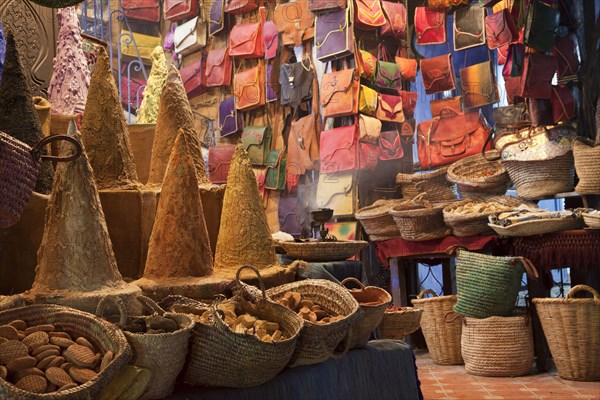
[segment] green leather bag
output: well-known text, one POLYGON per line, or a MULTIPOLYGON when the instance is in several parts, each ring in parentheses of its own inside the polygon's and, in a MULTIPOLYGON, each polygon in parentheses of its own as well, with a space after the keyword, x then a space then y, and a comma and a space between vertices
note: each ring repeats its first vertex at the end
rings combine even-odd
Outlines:
POLYGON ((287 155, 283 149, 278 150, 272 150, 269 152, 266 164, 267 166, 267 170, 265 182, 265 188, 273 190, 281 190, 285 189, 286 177, 287 155))
POLYGON ((250 161, 254 165, 266 165, 269 154, 271 143, 271 128, 266 126, 249 126, 244 128, 241 139, 243 147, 248 153, 250 161))
POLYGON ((553 49, 555 44, 555 37, 560 21, 560 10, 549 6, 539 0, 533 0, 529 5, 525 26, 524 37, 524 43, 528 46, 541 51, 549 51, 553 49))

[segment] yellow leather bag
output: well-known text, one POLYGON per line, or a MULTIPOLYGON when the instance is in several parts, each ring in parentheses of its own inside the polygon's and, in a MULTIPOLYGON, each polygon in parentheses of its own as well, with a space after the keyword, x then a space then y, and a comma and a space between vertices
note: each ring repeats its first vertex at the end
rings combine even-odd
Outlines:
POLYGON ((126 30, 122 30, 120 37, 121 54, 130 57, 137 58, 139 53, 139 57, 143 60, 151 61, 151 56, 155 47, 162 45, 162 40, 160 36, 154 36, 133 32, 126 30))
POLYGON ((375 115, 377 109, 378 101, 378 93, 370 87, 361 84, 359 99, 359 111, 364 114, 371 116, 375 115))

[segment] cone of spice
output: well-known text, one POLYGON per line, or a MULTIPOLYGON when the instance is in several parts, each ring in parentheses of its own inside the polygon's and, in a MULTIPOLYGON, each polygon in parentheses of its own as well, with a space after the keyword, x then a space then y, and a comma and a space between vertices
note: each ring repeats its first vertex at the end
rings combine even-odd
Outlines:
MULTIPOLYGON (((6 38, 6 52, 0 85, 0 130, 33 147, 43 138, 42 128, 32 100, 32 95, 23 70, 13 34, 9 31, 6 38)), ((41 163, 41 168, 35 188, 36 192, 46 194, 50 192, 52 185, 53 168, 50 162, 45 161, 41 163)))
POLYGON ((111 71, 109 59, 105 50, 101 48, 91 80, 87 101, 81 124, 81 134, 90 162, 97 185, 99 189, 129 189, 139 187, 139 183, 131 149, 128 132, 118 91, 111 71))
POLYGON ((139 124, 155 124, 157 120, 161 95, 168 71, 167 64, 163 49, 161 46, 157 46, 154 50, 151 57, 152 61, 152 66, 151 70, 144 93, 143 99, 139 109, 138 109, 136 122, 139 124))

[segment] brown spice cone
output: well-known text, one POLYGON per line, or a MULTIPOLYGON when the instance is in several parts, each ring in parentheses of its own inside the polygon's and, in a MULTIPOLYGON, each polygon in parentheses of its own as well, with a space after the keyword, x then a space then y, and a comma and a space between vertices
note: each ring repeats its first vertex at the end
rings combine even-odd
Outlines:
POLYGON ((46 99, 42 97, 38 96, 34 96, 33 99, 34 106, 38 115, 42 128, 43 135, 46 136, 50 135, 50 129, 51 117, 50 119, 51 106, 50 102, 46 99))
POLYGON ((81 127, 81 133, 97 184, 99 189, 123 188, 133 188, 140 184, 138 179, 130 144, 128 132, 118 91, 111 70, 109 59, 104 49, 101 47, 91 80, 81 127))
POLYGON ((173 145, 178 134, 179 129, 183 129, 196 170, 198 183, 209 183, 202 154, 200 141, 194 127, 194 119, 184 86, 178 71, 174 66, 170 65, 168 74, 161 95, 152 153, 148 185, 161 185, 163 180, 173 145))
POLYGON ((144 277, 157 280, 161 278, 188 277, 198 277, 207 276, 212 273, 212 254, 205 222, 195 169, 187 141, 188 136, 180 129, 171 154, 166 172, 153 230, 150 239, 144 277))

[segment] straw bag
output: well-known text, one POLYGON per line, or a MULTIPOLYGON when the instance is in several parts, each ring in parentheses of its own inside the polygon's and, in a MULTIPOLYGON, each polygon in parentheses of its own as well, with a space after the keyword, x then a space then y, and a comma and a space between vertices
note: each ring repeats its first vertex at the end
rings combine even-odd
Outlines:
POLYGON ((352 282, 360 287, 360 289, 349 289, 350 293, 359 304, 359 317, 353 326, 351 335, 352 339, 351 349, 363 347, 368 343, 371 334, 380 324, 383 318, 385 312, 392 300, 391 295, 385 290, 381 288, 373 286, 369 286, 365 287, 359 280, 350 277, 342 280, 341 285, 345 286, 348 282, 352 282))
POLYGON ((575 167, 579 181, 579 182, 575 188, 575 191, 582 194, 600 194, 600 144, 594 147, 591 141, 584 140, 579 138, 573 142, 573 152, 575 167))
POLYGON ((492 195, 504 195, 510 186, 510 179, 508 173, 500 160, 500 153, 496 150, 492 150, 485 153, 485 155, 479 154, 473 155, 460 160, 452 164, 447 171, 447 177, 448 181, 456 184, 459 191, 463 198, 474 198, 492 195))
POLYGON ((0 194, 0 228, 6 228, 18 222, 25 206, 26 205, 35 186, 40 169, 42 161, 50 161, 65 162, 77 159, 81 153, 82 149, 80 143, 72 137, 63 135, 55 135, 44 138, 33 148, 5 133, 0 131, 0 194), (45 146, 53 142, 62 140, 68 141, 76 146, 75 154, 64 158, 46 155, 42 155, 45 146))
POLYGON ((92 399, 97 398, 102 389, 108 385, 131 358, 131 350, 123 333, 113 325, 91 314, 65 307, 53 305, 33 305, 0 312, 0 325, 5 325, 14 320, 23 320, 30 326, 53 324, 58 330, 66 332, 75 338, 84 337, 98 350, 103 354, 110 351, 114 354, 114 358, 105 368, 89 381, 75 388, 49 394, 38 394, 22 390, 0 378, 0 397, 8 399, 31 400, 45 399, 60 400, 69 400, 92 399))
POLYGON ((278 323, 287 339, 271 343, 260 340, 255 335, 236 333, 226 325, 217 305, 210 306, 211 324, 197 323, 193 331, 191 350, 188 366, 185 375, 185 382, 194 385, 216 386, 240 388, 256 386, 272 379, 288 365, 298 341, 299 334, 303 325, 302 320, 297 314, 283 306, 274 303, 266 296, 263 282, 258 271, 253 267, 244 266, 237 271, 236 282, 241 294, 234 298, 237 311, 248 312, 258 318, 278 323), (258 274, 262 297, 253 297, 250 290, 240 282, 240 272, 249 267, 258 274))
POLYGON ((407 198, 413 198, 422 193, 426 193, 428 201, 445 201, 454 200, 458 197, 452 187, 452 183, 448 182, 446 178, 448 167, 443 167, 437 170, 423 173, 408 174, 398 173, 396 179, 396 183, 401 186, 402 197, 407 198))
POLYGON ((379 332, 382 339, 404 339, 405 336, 414 332, 420 328, 420 322, 423 310, 412 307, 391 307, 385 310, 383 318, 379 327, 379 332))
POLYGON ((428 289, 420 292, 416 299, 410 300, 415 308, 423 310, 420 323, 421 328, 426 341, 427 347, 434 363, 441 365, 461 365, 464 363, 462 357, 460 344, 462 328, 462 322, 458 315, 453 311, 453 307, 456 303, 457 299, 456 295, 439 296, 433 291, 428 289), (428 293, 434 297, 428 298, 423 298, 428 293))
POLYGON ((444 224, 443 211, 446 203, 434 205, 423 199, 426 194, 424 193, 411 200, 395 206, 391 208, 389 212, 398 226, 402 239, 412 241, 421 241, 437 239, 447 236, 453 231, 444 224))
POLYGON ((399 203, 399 200, 379 200, 371 205, 360 209, 355 214, 355 218, 359 220, 368 236, 373 240, 372 236, 376 236, 380 240, 384 240, 380 238, 385 238, 389 239, 398 237, 400 236, 400 232, 393 218, 389 213, 389 210, 395 205, 399 203))
POLYGON ((309 279, 279 286, 268 290, 267 295, 275 301, 281 299, 287 291, 292 291, 300 293, 303 299, 309 300, 318 305, 329 313, 345 317, 337 321, 321 325, 310 321, 304 321, 304 326, 289 366, 291 367, 321 363, 333 356, 342 356, 346 354, 352 342, 350 329, 359 316, 358 311, 359 306, 357 301, 349 294, 347 290, 330 281, 319 279, 309 279), (337 350, 338 346, 342 348, 337 350))
POLYGON ((525 269, 530 278, 538 278, 538 273, 531 261, 523 257, 500 257, 470 252, 463 249, 456 249, 456 278, 458 298, 457 303, 454 307, 454 311, 464 316, 479 318, 484 318, 492 316, 509 316, 513 313, 521 285, 522 276, 525 269))
POLYGON ((569 290, 564 299, 552 298, 536 298, 532 300, 535 305, 546 338, 560 377, 564 379, 583 381, 600 381, 600 324, 600 297, 594 289, 586 285, 577 285, 569 290), (573 298, 574 294, 581 291, 586 291, 592 294, 594 298, 573 298))
MULTIPOLYGON (((192 329, 195 324, 190 317, 184 314, 167 313, 149 298, 142 296, 138 296, 138 300, 147 308, 156 315, 166 316, 175 321, 179 325, 179 329, 173 332, 159 333, 134 333, 122 330, 133 351, 134 355, 133 365, 148 369, 152 375, 151 380, 141 399, 159 399, 169 396, 173 391, 176 379, 184 364, 188 349, 188 344, 192 329)), ((98 304, 96 315, 104 318, 110 306, 116 306, 118 313, 118 326, 122 328, 128 324, 128 317, 125 305, 119 296, 106 296, 98 304)), ((136 317, 141 318, 149 322, 152 316, 136 317)))
POLYGON ((464 360, 466 372, 472 375, 499 377, 511 377, 528 375, 531 370, 534 357, 533 339, 531 321, 529 315, 522 315, 518 316, 504 317, 495 316, 483 319, 465 317, 463 321, 461 340, 462 356, 464 360))

